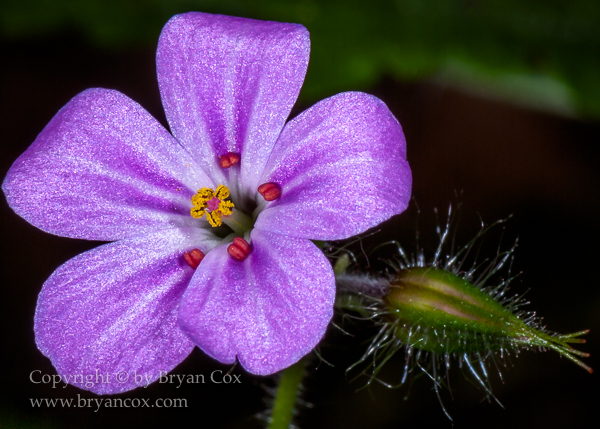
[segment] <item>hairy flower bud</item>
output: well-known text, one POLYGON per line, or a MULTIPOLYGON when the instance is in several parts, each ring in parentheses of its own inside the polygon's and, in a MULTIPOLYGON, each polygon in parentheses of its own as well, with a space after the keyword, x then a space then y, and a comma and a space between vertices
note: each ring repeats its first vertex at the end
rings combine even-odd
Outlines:
POLYGON ((437 353, 458 353, 475 352, 484 349, 498 350, 508 346, 517 347, 537 347, 554 349, 591 373, 591 368, 579 361, 574 355, 588 357, 586 353, 579 352, 571 348, 567 343, 572 342, 584 342, 576 338, 588 331, 583 331, 575 334, 563 336, 544 332, 533 324, 525 322, 483 290, 455 274, 443 269, 427 267, 414 267, 399 271, 390 282, 389 293, 383 298, 391 319, 396 327, 395 336, 406 344, 421 350, 437 353))
POLYGON ((408 252, 396 241, 382 242, 375 250, 392 245, 398 253, 391 258, 382 259, 390 266, 388 272, 377 275, 348 271, 349 262, 355 256, 344 248, 330 250, 329 256, 336 261, 334 268, 338 290, 335 307, 346 317, 369 321, 379 328, 361 358, 349 367, 348 372, 360 368, 360 375, 369 375, 368 385, 374 380, 390 387, 398 387, 415 373, 425 373, 433 382, 433 387, 446 415, 450 417, 442 403, 440 389, 448 384, 450 368, 456 366, 485 392, 486 396, 499 402, 492 393, 489 369, 494 368, 500 373, 510 355, 518 355, 521 350, 554 350, 591 373, 592 369, 577 358, 590 355, 572 348, 571 344, 586 343, 582 337, 588 330, 563 335, 545 330, 535 312, 522 309, 527 304, 521 296, 507 293, 514 278, 510 271, 517 243, 505 250, 499 245, 495 255, 482 260, 479 251, 483 236, 492 228, 505 222, 501 220, 489 225, 482 224, 479 232, 463 246, 456 246, 451 228, 455 223, 450 206, 445 229, 437 226, 438 244, 431 256, 426 255, 416 236, 416 252, 408 252), (404 351, 404 370, 398 383, 389 384, 380 378, 380 372, 399 351, 404 351))

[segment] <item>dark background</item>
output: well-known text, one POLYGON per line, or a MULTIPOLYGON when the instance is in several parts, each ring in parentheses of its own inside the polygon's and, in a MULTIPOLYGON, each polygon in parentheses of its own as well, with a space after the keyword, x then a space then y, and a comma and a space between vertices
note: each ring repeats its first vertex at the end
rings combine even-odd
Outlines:
MULTIPOLYGON (((423 211, 419 220, 425 241, 435 246, 433 207, 444 211, 462 189, 462 222, 457 235, 464 243, 477 231, 479 216, 488 223, 512 215, 504 236, 505 244, 519 237, 514 272, 523 272, 513 285, 514 293, 524 293, 548 329, 565 333, 591 328, 587 343, 578 348, 593 354, 585 362, 598 369, 600 295, 598 288, 600 189, 600 117, 598 9, 589 2, 503 2, 501 6, 462 1, 436 2, 359 2, 259 1, 250 6, 239 2, 150 1, 138 3, 51 1, 5 1, 0 7, 0 173, 1 177, 59 109, 75 95, 88 87, 116 88, 141 104, 166 126, 155 76, 155 47, 161 27, 173 13, 196 10, 303 23, 311 31, 313 49, 307 80, 294 115, 318 100, 344 90, 365 90, 383 99, 404 127, 414 182, 413 193, 423 211)), ((265 409, 266 388, 275 386, 273 379, 242 374, 242 385, 183 385, 157 384, 119 396, 125 398, 187 398, 188 409, 33 409, 28 398, 91 398, 95 395, 71 387, 55 389, 28 381, 33 370, 52 375, 55 370, 35 346, 32 328, 37 295, 45 279, 63 262, 99 243, 65 239, 45 234, 18 218, 3 201, 1 210, 2 340, 0 391, 0 427, 50 428, 151 427, 190 425, 197 427, 261 427, 253 416, 265 409)), ((461 376, 461 370, 454 367, 451 380, 453 400, 446 391, 441 396, 457 427, 564 428, 600 421, 594 409, 600 399, 598 379, 554 353, 526 351, 510 360, 502 371, 504 382, 492 374, 494 392, 505 408, 483 400, 484 393, 461 376)), ((450 428, 429 381, 422 377, 411 386, 393 390, 377 385, 356 392, 366 380, 349 382, 343 371, 356 358, 372 331, 346 326, 357 336, 352 339, 331 328, 320 351, 335 367, 314 363, 306 380, 306 400, 314 405, 300 415, 301 428, 388 428, 438 425, 450 428)), ((415 237, 413 210, 391 221, 377 240, 388 240, 388 231, 409 248, 415 237)), ((224 367, 196 350, 174 372, 206 375, 224 367)), ((403 364, 401 355, 386 368, 385 376, 394 381, 403 364)), ((489 237, 487 252, 493 257, 498 237, 489 237)))

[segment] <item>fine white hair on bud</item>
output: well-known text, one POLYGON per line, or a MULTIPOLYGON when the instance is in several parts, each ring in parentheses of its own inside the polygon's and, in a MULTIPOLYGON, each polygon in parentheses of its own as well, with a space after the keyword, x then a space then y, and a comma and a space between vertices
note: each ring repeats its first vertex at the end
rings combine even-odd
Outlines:
MULTIPOLYGON (((440 389, 444 384, 451 366, 457 366, 472 377, 488 397, 498 401, 492 393, 488 368, 490 364, 499 372, 506 357, 524 350, 554 350, 591 373, 592 369, 577 358, 590 356, 572 348, 573 343, 586 343, 581 337, 588 330, 562 335, 545 330, 534 312, 523 309, 528 303, 521 296, 509 295, 509 286, 514 277, 511 272, 513 258, 517 243, 505 250, 499 245, 494 257, 482 260, 479 252, 481 240, 489 230, 505 222, 501 220, 489 225, 482 223, 479 232, 465 245, 454 250, 455 216, 450 205, 444 229, 437 225, 438 245, 430 258, 418 244, 415 252, 409 253, 396 241, 385 242, 378 246, 392 245, 396 252, 395 258, 386 260, 392 271, 379 277, 336 270, 338 289, 337 308, 350 317, 371 320, 379 329, 362 356, 348 371, 363 368, 359 373, 369 375, 367 385, 375 380, 389 387, 400 387, 415 372, 423 371, 432 381, 441 404, 440 389), (404 371, 396 385, 380 380, 379 373, 388 361, 402 349, 405 353, 404 371)), ((443 411, 450 417, 442 404, 443 411)))

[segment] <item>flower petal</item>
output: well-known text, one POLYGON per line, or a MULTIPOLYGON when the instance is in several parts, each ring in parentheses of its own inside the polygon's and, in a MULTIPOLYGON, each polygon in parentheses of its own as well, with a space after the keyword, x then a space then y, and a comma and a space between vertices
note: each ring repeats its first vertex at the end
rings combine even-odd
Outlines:
POLYGON ((256 374, 270 374, 289 366, 311 351, 321 339, 332 316, 335 293, 335 282, 331 265, 320 250, 308 240, 291 238, 254 229, 251 234, 252 253, 241 263, 229 256, 224 245, 216 248, 205 257, 182 300, 179 318, 181 327, 201 349, 211 356, 225 363, 232 363, 237 358, 245 369, 256 374))
POLYGON ((215 182, 233 184, 228 175, 234 172, 218 168, 218 157, 229 152, 241 153, 241 184, 254 191, 269 153, 281 130, 298 95, 306 72, 310 48, 309 34, 302 25, 263 21, 193 12, 175 16, 165 26, 160 37, 157 54, 158 79, 165 111, 173 134, 203 166, 215 182))
POLYGON ((44 231, 62 236, 108 241, 144 234, 159 229, 193 224, 194 220, 190 217, 191 197, 200 185, 211 186, 211 182, 189 155, 157 121, 139 105, 119 92, 103 89, 90 89, 76 96, 60 110, 33 143, 13 164, 2 185, 9 204, 17 214, 44 231))
POLYGON ((99 393, 117 393, 150 383, 160 377, 160 371, 170 371, 190 353, 194 345, 180 329, 177 322, 178 304, 194 272, 184 261, 182 254, 194 248, 206 252, 215 245, 214 236, 205 230, 197 228, 168 229, 142 238, 138 237, 104 245, 73 258, 57 269, 45 283, 39 296, 35 319, 36 342, 43 354, 49 357, 63 380, 84 389, 99 393))
POLYGON ((363 93, 343 93, 322 101, 289 122, 285 127, 272 153, 260 183, 274 182, 281 188, 281 197, 270 204, 259 214, 255 227, 291 236, 322 240, 343 239, 360 233, 405 210, 411 194, 411 172, 406 159, 405 139, 400 124, 380 99, 363 93))

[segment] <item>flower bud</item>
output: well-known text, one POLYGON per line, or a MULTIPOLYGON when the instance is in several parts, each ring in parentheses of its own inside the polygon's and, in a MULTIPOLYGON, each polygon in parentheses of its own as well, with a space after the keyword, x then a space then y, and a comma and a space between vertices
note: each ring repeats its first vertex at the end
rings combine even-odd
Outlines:
POLYGON ((509 297, 507 292, 514 277, 511 273, 512 263, 517 243, 505 250, 499 245, 495 254, 481 261, 479 251, 483 237, 491 229, 505 221, 500 220, 488 225, 482 223, 479 232, 463 246, 456 245, 451 227, 455 224, 450 206, 445 228, 435 227, 440 242, 430 257, 419 244, 419 234, 415 240, 417 246, 414 252, 407 251, 396 241, 383 242, 371 252, 389 245, 395 246, 397 254, 390 259, 382 259, 392 269, 383 275, 358 273, 348 269, 347 263, 338 254, 334 269, 338 291, 336 307, 344 316, 373 323, 378 329, 361 358, 346 370, 360 369, 360 375, 370 376, 367 385, 375 380, 388 387, 399 387, 416 373, 425 373, 433 382, 433 388, 447 417, 451 419, 442 402, 440 390, 449 383, 450 368, 455 366, 485 393, 486 397, 500 403, 492 393, 489 369, 496 370, 499 376, 508 356, 519 354, 521 350, 553 350, 591 373, 592 369, 577 358, 590 355, 572 348, 570 344, 585 343, 581 336, 587 334, 588 330, 563 335, 551 332, 540 326, 540 320, 535 313, 521 309, 526 303, 520 296, 509 297), (404 352, 404 369, 398 381, 391 384, 380 378, 381 371, 400 350, 404 352))
POLYGON ((444 269, 428 267, 414 267, 400 270, 390 282, 389 290, 384 299, 390 320, 396 327, 394 335, 406 345, 422 350, 435 353, 454 353, 459 354, 507 348, 523 348, 536 347, 555 350, 591 373, 591 368, 578 360, 574 355, 586 357, 589 355, 575 350, 566 343, 580 343, 585 341, 574 337, 584 335, 587 331, 562 336, 545 332, 532 322, 528 323, 511 312, 510 308, 499 303, 488 293, 464 279, 444 269))

